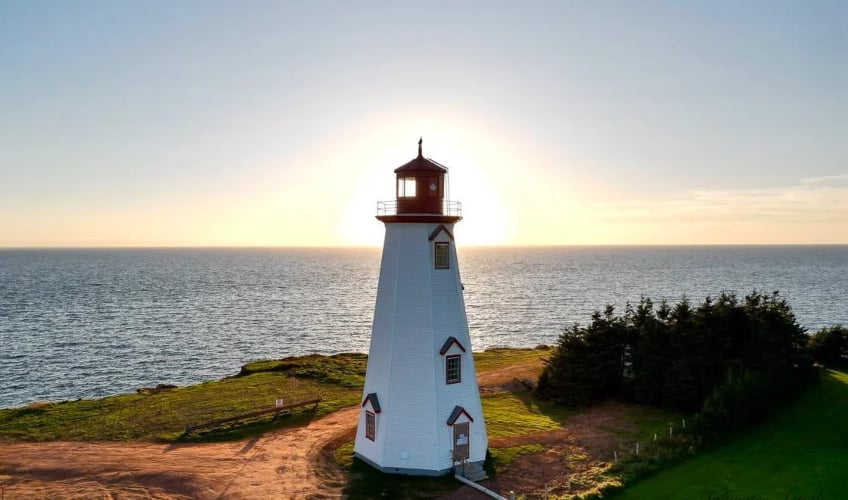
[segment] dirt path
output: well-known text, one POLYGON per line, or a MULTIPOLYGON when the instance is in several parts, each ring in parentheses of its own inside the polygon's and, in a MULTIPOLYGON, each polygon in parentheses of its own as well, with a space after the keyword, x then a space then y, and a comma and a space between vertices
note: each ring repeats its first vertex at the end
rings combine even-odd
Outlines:
POLYGON ((537 380, 542 370, 541 362, 537 360, 532 360, 521 363, 517 363, 506 368, 491 370, 478 374, 478 384, 482 394, 497 392, 501 390, 524 389, 518 381, 523 380, 537 380))
POLYGON ((331 440, 355 428, 357 411, 356 407, 343 409, 299 428, 284 429, 253 440, 229 443, 164 445, 147 443, 78 442, 22 443, 0 443, 0 483, 6 498, 166 498, 171 499, 194 498, 202 499, 273 498, 335 498, 339 496, 343 482, 341 477, 332 478, 332 470, 314 470, 315 456, 331 440))
MULTIPOLYGON (((358 408, 352 407, 337 411, 302 427, 278 430, 252 440, 229 443, 179 444, 169 445, 139 442, 82 442, 0 443, 0 491, 5 499, 32 498, 56 498, 185 499, 338 498, 344 485, 344 477, 327 454, 334 443, 353 439, 358 408)), ((496 391, 510 385, 516 376, 534 376, 540 368, 528 365, 484 372, 477 378, 482 391, 496 391)))

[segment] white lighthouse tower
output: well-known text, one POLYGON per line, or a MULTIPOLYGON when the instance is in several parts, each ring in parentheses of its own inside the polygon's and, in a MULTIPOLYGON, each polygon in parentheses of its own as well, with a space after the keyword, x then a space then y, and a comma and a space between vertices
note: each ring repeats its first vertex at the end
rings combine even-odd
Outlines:
POLYGON ((385 224, 385 236, 365 384, 355 444, 355 455, 383 472, 414 475, 443 475, 456 468, 479 480, 488 445, 471 347, 453 232, 454 224, 462 219, 460 203, 446 200, 446 167, 423 156, 419 140, 418 157, 395 170, 397 191, 395 202, 379 202, 377 218, 385 224))

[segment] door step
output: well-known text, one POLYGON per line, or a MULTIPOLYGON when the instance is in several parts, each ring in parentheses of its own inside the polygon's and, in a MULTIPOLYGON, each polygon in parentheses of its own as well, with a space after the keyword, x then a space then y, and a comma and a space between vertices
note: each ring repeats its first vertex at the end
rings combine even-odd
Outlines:
POLYGON ((460 475, 472 481, 477 482, 488 479, 488 477, 481 465, 476 463, 474 464, 466 464, 465 466, 459 465, 455 466, 455 473, 460 475))

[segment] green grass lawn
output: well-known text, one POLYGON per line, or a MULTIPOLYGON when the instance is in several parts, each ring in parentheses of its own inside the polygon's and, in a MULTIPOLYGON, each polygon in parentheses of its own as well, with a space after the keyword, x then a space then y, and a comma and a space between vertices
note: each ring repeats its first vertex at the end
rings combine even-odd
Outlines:
MULTIPOLYGON (((333 356, 312 355, 250 363, 242 367, 239 376, 153 393, 122 394, 99 399, 40 403, 20 408, 0 409, 0 439, 37 441, 60 440, 229 440, 252 437, 274 428, 302 423, 306 419, 313 418, 359 402, 364 381, 367 358, 365 354, 341 354, 333 356), (229 417, 273 406, 278 397, 290 403, 317 397, 324 399, 315 413, 301 412, 287 418, 274 420, 267 418, 242 424, 234 424, 187 438, 182 435, 186 426, 229 417)), ((474 354, 478 372, 539 360, 541 351, 532 349, 495 349, 474 354)))
POLYGON ((626 488, 616 499, 638 498, 771 499, 833 499, 848 498, 848 373, 830 370, 823 374, 822 381, 791 406, 752 431, 698 455, 681 464, 626 488))
POLYGON ((574 415, 577 411, 546 401, 540 401, 532 397, 529 392, 505 392, 481 398, 488 438, 509 437, 553 431, 561 428, 570 416, 574 415))
POLYGON ((500 368, 510 366, 528 363, 539 363, 540 359, 547 358, 550 352, 548 346, 541 346, 533 349, 525 348, 521 349, 515 348, 490 348, 484 352, 474 352, 475 368, 478 373, 500 368))
MULTIPOLYGON (((171 440, 180 438, 186 426, 245 413, 274 405, 276 397, 292 402, 320 397, 324 399, 316 413, 322 415, 357 402, 360 395, 360 389, 321 383, 312 379, 293 379, 285 374, 267 372, 177 388, 153 394, 125 394, 98 399, 36 404, 21 408, 0 410, 0 439, 14 439, 40 441, 55 440, 127 440, 138 439, 171 440)), ((281 419, 271 423, 271 418, 248 425, 229 426, 203 436, 207 439, 233 439, 250 436, 273 427, 301 421, 311 416, 312 412, 301 412, 288 419, 281 419)))

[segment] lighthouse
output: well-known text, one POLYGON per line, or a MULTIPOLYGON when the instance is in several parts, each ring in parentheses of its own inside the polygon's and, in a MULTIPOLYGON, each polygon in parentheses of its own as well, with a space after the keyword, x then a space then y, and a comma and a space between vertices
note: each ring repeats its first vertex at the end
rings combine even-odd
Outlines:
POLYGON ((412 475, 442 475, 456 470, 475 480, 485 477, 481 467, 485 459, 488 443, 473 359, 456 251, 454 225, 461 220, 461 204, 447 200, 447 168, 422 155, 422 144, 420 140, 417 157, 396 169, 396 200, 378 203, 377 218, 386 226, 364 391, 362 395, 354 455, 383 472, 412 475))

